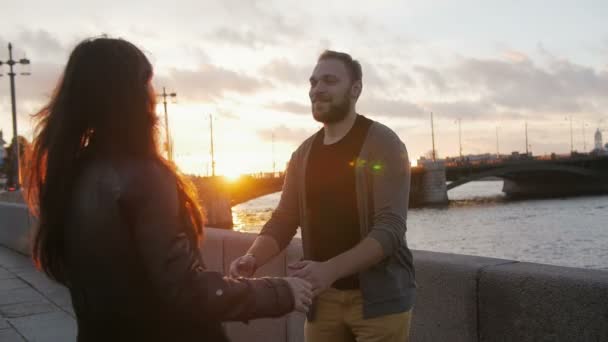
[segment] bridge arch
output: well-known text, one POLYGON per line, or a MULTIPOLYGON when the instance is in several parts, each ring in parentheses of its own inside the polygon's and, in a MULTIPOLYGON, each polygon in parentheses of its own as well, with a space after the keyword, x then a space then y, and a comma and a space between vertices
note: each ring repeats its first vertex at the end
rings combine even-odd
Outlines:
POLYGON ((469 176, 454 181, 447 185, 447 191, 467 183, 489 177, 508 178, 508 175, 536 171, 566 173, 586 177, 601 179, 602 175, 599 171, 586 169, 581 167, 572 166, 557 164, 531 164, 525 165, 513 165, 504 167, 500 167, 493 169, 473 174, 469 176))

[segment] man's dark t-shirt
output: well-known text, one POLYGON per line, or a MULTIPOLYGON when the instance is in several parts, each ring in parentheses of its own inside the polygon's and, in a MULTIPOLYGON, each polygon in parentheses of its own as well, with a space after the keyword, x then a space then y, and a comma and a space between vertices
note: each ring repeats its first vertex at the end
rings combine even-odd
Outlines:
MULTIPOLYGON (((314 141, 309 155, 306 170, 306 197, 311 236, 311 259, 315 261, 326 261, 356 246, 360 241, 360 230, 355 187, 355 165, 369 128, 373 121, 361 115, 357 115, 356 121, 348 133, 339 141, 330 145, 323 145, 324 131, 319 132, 314 141)), ((338 280, 332 286, 338 289, 359 289, 358 275, 355 274, 338 280)))

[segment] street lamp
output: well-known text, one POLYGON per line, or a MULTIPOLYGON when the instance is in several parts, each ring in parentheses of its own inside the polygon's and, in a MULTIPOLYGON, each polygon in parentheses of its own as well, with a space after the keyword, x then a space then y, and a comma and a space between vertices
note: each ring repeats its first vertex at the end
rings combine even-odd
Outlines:
POLYGON ((168 122, 167 101, 167 97, 175 99, 177 95, 175 92, 167 93, 165 87, 163 87, 163 91, 161 94, 157 94, 157 96, 162 97, 163 101, 164 108, 164 112, 166 140, 166 144, 167 158, 169 162, 173 162, 173 149, 172 142, 170 136, 169 126, 168 122))
MULTIPOLYGON (((0 61, 0 66, 6 63, 9 67, 9 72, 11 95, 12 112, 13 134, 13 151, 14 155, 13 166, 12 179, 9 180, 9 187, 12 186, 16 190, 20 189, 21 184, 20 169, 19 164, 20 164, 18 132, 17 127, 16 107, 15 92, 15 83, 14 78, 16 75, 13 68, 15 64, 27 65, 31 64, 29 60, 25 58, 18 60, 13 60, 12 51, 12 44, 8 43, 9 59, 6 61, 0 61)), ((21 72, 20 75, 30 75, 30 72, 21 72)))
POLYGON ((433 114, 431 111, 430 116, 431 121, 432 145, 432 159, 434 163, 436 160, 436 154, 435 141, 434 122, 433 114))
POLYGON ((500 158, 499 145, 499 127, 497 124, 496 129, 496 144, 497 158, 500 158))
POLYGON ((456 122, 458 125, 458 129, 459 147, 459 156, 461 161, 463 160, 462 145, 462 137, 461 122, 461 118, 457 118, 456 122))
POLYGON ((570 121, 570 148, 571 156, 574 152, 573 135, 573 131, 572 116, 570 115, 565 119, 570 121))
POLYGON ((586 131, 585 129, 587 125, 587 123, 583 121, 582 126, 582 130, 583 148, 583 153, 587 152, 586 141, 586 131))
POLYGON ((215 171, 216 169, 215 154, 214 149, 214 145, 213 124, 213 115, 209 113, 210 131, 210 147, 211 161, 212 173, 212 177, 215 177, 216 173, 215 171))
POLYGON ((275 153, 275 138, 274 129, 272 132, 272 171, 272 176, 274 179, 276 172, 275 153))
POLYGON ((526 120, 525 122, 525 144, 526 144, 525 148, 526 152, 526 156, 529 156, 529 148, 530 146, 528 140, 528 124, 526 120))

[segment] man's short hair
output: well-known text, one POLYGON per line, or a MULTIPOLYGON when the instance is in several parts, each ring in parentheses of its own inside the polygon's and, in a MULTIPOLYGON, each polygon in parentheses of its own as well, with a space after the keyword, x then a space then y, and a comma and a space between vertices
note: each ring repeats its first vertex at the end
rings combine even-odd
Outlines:
POLYGON ((362 81, 362 71, 361 64, 357 60, 353 59, 350 55, 346 53, 329 50, 326 50, 319 56, 318 61, 330 59, 335 59, 339 60, 344 63, 349 74, 353 82, 358 81, 362 81))

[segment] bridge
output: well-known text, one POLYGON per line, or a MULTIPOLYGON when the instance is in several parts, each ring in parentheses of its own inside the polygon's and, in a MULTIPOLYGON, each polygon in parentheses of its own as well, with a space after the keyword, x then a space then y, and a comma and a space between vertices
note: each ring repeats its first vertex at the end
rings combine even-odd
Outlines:
POLYGON ((284 172, 277 172, 275 173, 259 173, 242 175, 238 178, 233 180, 222 177, 190 177, 195 186, 200 193, 218 192, 230 199, 230 205, 233 206, 246 202, 253 199, 277 192, 281 191, 284 180, 284 172))
POLYGON ((235 180, 231 180, 224 177, 204 177, 190 176, 189 178, 194 185, 201 199, 201 204, 206 213, 207 223, 212 226, 220 228, 232 228, 233 224, 232 215, 232 207, 255 198, 277 192, 281 190, 284 180, 284 172, 278 172, 276 173, 261 173, 244 175, 235 180))
MULTIPOLYGON (((493 177, 504 179, 503 190, 509 197, 545 197, 608 193, 608 156, 577 154, 572 156, 560 157, 555 155, 539 157, 524 156, 495 158, 473 161, 462 159, 448 158, 444 160, 433 162, 427 160, 412 168, 412 174, 410 192, 410 207, 417 207, 436 205, 444 205, 448 202, 447 191, 472 181, 493 177)), ((218 227, 232 228, 232 207, 255 198, 281 191, 284 179, 284 173, 260 173, 241 176, 238 180, 228 180, 222 177, 191 177, 202 199, 203 206, 206 210, 209 224, 218 227)))
POLYGON ((446 180, 451 182, 446 187, 446 191, 473 181, 490 177, 497 177, 503 179, 505 183, 503 190, 507 195, 518 196, 538 196, 571 195, 598 193, 608 193, 608 156, 580 154, 564 157, 559 157, 555 155, 538 157, 525 156, 500 158, 470 162, 451 159, 446 159, 446 180))

